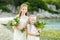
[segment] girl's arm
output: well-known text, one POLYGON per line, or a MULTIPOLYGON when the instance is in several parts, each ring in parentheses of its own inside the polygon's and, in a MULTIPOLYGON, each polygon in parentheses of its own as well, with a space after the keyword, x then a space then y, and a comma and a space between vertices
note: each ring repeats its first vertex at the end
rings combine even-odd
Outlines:
POLYGON ((22 29, 24 28, 21 26, 16 26, 18 27, 14 26, 13 29, 23 30, 22 29))
POLYGON ((30 30, 30 28, 28 24, 27 26, 27 30, 29 35, 35 36, 39 36, 39 33, 32 33, 30 30))

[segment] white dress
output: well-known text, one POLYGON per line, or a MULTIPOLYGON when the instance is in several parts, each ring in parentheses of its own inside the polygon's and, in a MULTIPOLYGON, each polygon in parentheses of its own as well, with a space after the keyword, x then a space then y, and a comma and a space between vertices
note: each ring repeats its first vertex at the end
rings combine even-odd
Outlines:
MULTIPOLYGON (((37 33, 38 31, 34 25, 29 25, 29 29, 31 33, 37 33)), ((37 36, 28 35, 28 36, 27 40, 40 40, 40 38, 41 37, 37 36)))
MULTIPOLYGON (((16 29, 14 29, 14 40, 26 40, 26 31, 22 32, 20 30, 16 29)), ((28 17, 27 16, 23 18, 20 18, 20 25, 25 27, 28 20, 28 17)))

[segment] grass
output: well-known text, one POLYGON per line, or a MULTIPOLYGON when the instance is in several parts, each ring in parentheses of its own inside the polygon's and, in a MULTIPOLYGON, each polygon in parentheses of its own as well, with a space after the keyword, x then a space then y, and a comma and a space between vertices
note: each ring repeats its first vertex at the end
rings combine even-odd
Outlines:
POLYGON ((60 31, 56 30, 49 30, 47 31, 45 30, 41 32, 40 36, 41 40, 60 40, 60 31))

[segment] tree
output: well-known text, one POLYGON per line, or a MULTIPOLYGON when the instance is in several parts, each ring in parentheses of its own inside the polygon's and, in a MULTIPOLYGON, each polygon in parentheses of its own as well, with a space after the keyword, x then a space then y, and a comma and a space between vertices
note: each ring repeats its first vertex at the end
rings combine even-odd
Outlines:
POLYGON ((46 9, 48 8, 46 3, 42 0, 28 0, 29 4, 30 2, 29 8, 29 12, 30 10, 33 14, 33 11, 38 11, 40 7, 40 9, 48 10, 46 9))

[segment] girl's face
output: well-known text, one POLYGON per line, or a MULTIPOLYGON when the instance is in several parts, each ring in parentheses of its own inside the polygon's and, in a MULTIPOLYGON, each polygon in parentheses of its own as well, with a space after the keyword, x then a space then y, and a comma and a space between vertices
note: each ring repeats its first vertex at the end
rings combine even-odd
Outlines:
POLYGON ((25 6, 21 8, 21 12, 24 14, 25 13, 27 13, 27 7, 25 6))
POLYGON ((36 19, 36 17, 31 17, 30 19, 30 23, 33 24, 35 23, 36 19))

